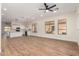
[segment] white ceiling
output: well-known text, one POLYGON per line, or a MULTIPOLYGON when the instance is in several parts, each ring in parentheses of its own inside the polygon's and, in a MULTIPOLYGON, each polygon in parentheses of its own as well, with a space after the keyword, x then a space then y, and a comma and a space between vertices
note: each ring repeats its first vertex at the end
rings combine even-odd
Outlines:
MULTIPOLYGON (((59 10, 55 13, 52 12, 44 13, 44 11, 41 11, 37 9, 42 8, 44 7, 43 3, 3 3, 2 6, 2 14, 5 14, 3 15, 2 15, 2 19, 5 21, 9 21, 7 20, 11 21, 18 21, 19 20, 21 22, 25 22, 33 20, 36 20, 44 18, 53 16, 55 14, 56 15, 62 13, 60 14, 72 12, 76 11, 76 10, 79 5, 79 4, 75 3, 57 3, 55 4, 58 6, 55 6, 59 8, 59 10), (3 11, 4 8, 8 9, 6 10, 8 11, 3 11), (43 16, 39 16, 42 14, 43 14, 43 16), (6 18, 6 19, 5 20, 5 18, 6 18), (16 20, 16 19, 17 19, 18 20, 16 20)), ((54 3, 48 3, 48 5, 52 5, 56 3, 54 3)))

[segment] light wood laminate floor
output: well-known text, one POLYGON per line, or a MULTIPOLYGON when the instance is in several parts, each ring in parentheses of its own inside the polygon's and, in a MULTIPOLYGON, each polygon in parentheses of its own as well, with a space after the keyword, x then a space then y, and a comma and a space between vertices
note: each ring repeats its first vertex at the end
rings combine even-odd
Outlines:
POLYGON ((32 37, 23 37, 13 38, 7 39, 6 44, 4 51, 5 52, 2 52, 3 55, 10 56, 79 56, 79 49, 76 43, 63 41, 59 40, 44 38, 36 37, 30 36, 32 37))

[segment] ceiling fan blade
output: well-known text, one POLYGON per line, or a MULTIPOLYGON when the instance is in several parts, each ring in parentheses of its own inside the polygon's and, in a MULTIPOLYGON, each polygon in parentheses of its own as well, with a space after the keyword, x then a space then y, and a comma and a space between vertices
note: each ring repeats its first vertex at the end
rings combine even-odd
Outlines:
POLYGON ((53 12, 53 10, 48 10, 51 11, 53 12))
POLYGON ((56 6, 56 4, 52 6, 47 9, 50 9, 56 6))
POLYGON ((38 10, 47 10, 45 9, 39 8, 41 9, 38 10))
POLYGON ((47 10, 48 8, 48 6, 45 2, 44 5, 47 10))

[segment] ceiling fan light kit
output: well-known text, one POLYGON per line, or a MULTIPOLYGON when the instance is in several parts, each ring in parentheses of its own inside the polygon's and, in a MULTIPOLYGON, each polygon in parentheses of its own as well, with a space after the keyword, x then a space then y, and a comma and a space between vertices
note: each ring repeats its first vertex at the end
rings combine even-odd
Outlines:
POLYGON ((7 9, 5 8, 2 9, 5 11, 7 11, 7 9))
POLYGON ((38 10, 45 10, 45 12, 50 12, 48 11, 54 12, 58 12, 56 11, 60 8, 55 8, 53 11, 52 8, 56 7, 56 4, 55 4, 51 6, 47 5, 47 3, 44 3, 45 8, 41 8, 38 10))
POLYGON ((46 12, 49 12, 49 10, 46 10, 46 12))

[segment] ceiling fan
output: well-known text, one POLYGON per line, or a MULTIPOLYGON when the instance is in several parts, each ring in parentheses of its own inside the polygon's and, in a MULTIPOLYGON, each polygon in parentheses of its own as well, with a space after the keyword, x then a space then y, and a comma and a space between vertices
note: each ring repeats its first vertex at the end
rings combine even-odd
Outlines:
POLYGON ((58 10, 60 8, 55 8, 53 11, 52 8, 56 7, 56 4, 55 4, 51 6, 47 5, 47 3, 44 3, 45 8, 41 8, 38 10, 45 10, 45 12, 52 11, 50 12, 54 12, 55 10, 55 13, 57 9, 58 10))

